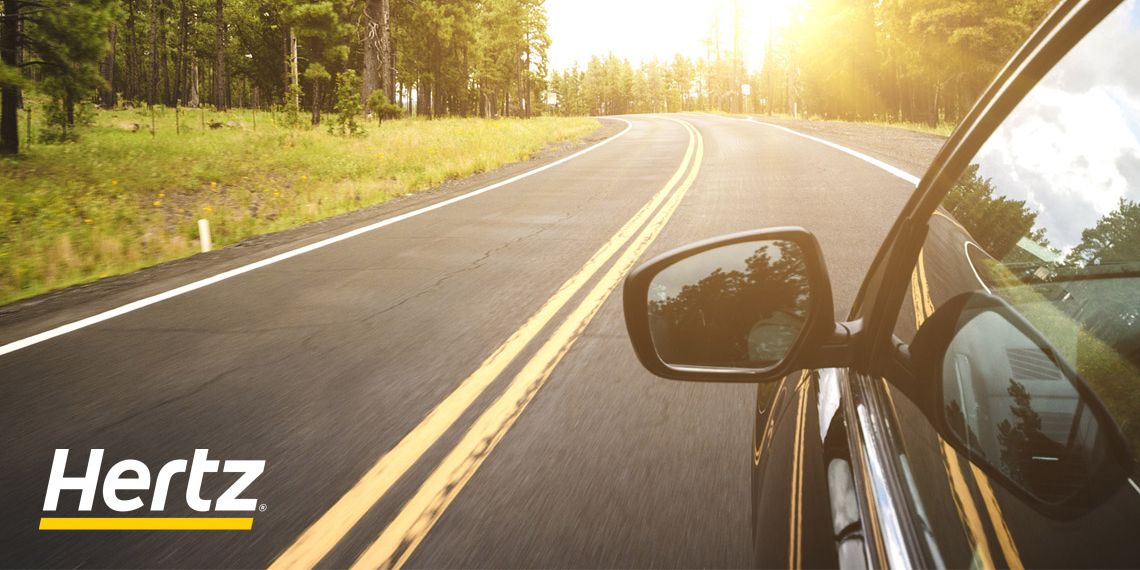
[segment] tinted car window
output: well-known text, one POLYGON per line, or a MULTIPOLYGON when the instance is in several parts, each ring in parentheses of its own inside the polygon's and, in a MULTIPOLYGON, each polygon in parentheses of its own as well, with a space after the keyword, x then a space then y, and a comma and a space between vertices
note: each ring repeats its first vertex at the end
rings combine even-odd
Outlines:
MULTIPOLYGON (((1023 100, 982 147, 935 213, 894 333, 908 343, 927 318, 953 297, 973 291, 992 295, 1009 304, 1049 342, 1045 352, 1029 345, 1001 344, 1001 335, 976 335, 975 363, 983 351, 991 364, 974 383, 989 386, 985 393, 964 398, 967 437, 1007 472, 1017 474, 1035 494, 1063 497, 1073 473, 1062 469, 1065 449, 1088 437, 1088 425, 1078 393, 1065 384, 1057 366, 1067 365, 1100 399, 1120 431, 1136 457, 1140 449, 1140 63, 1140 9, 1135 2, 1125 2, 1081 41, 1023 100), (1025 460, 1010 458, 1021 450, 1025 460)), ((1138 548, 1117 525, 1133 526, 1140 500, 1135 473, 1113 501, 1075 518, 1058 522, 989 482, 978 470, 950 465, 965 460, 957 456, 944 462, 947 469, 959 469, 954 478, 976 481, 951 491, 962 524, 991 528, 996 540, 977 528, 970 540, 976 557, 1035 565, 1100 565, 1097 559, 1078 558, 1067 547, 1074 531, 1101 546, 1105 563, 1130 559, 1113 557, 1138 548)), ((946 502, 924 489, 928 510, 946 502)), ((916 453, 916 435, 907 434, 908 452, 916 453)))

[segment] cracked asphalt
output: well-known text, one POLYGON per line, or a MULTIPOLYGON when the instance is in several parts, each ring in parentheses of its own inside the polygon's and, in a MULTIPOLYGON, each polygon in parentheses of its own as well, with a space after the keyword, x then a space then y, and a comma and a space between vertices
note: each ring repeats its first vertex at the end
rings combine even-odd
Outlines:
MULTIPOLYGON (((662 187, 681 163, 689 137, 681 124, 659 117, 635 116, 629 132, 599 149, 504 187, 0 357, 0 538, 0 567, 255 567, 268 565, 527 319, 662 187), (37 530, 54 449, 70 449, 67 475, 81 475, 90 449, 106 449, 103 468, 124 458, 138 459, 152 468, 208 448, 211 459, 265 459, 267 469, 244 496, 256 497, 260 507, 250 532, 42 532, 37 530)), ((735 567, 751 565, 749 474, 754 387, 687 384, 655 380, 638 365, 624 333, 618 295, 613 295, 532 403, 407 563, 413 567, 735 567)), ((817 232, 832 274, 837 313, 845 315, 874 253, 909 192, 901 182, 851 157, 792 135, 728 117, 683 115, 704 137, 705 155, 700 174, 679 209, 645 256, 718 234, 766 226, 802 225, 817 232)), ((556 157, 557 153, 307 230, 297 231, 75 292, 58 294, 0 312, 0 341, 7 341, 512 176, 556 157)), ((322 561, 327 566, 347 566, 369 544, 519 367, 516 361, 322 561)), ((856 150, 909 154, 905 165, 919 168, 942 144, 937 137, 889 134, 856 150)), ((202 496, 217 496, 231 479, 207 476, 202 496)), ((182 501, 170 500, 166 516, 196 516, 182 501)), ((69 492, 60 503, 73 509, 79 493, 69 492)), ((113 515, 98 497, 93 515, 113 515)), ((179 498, 186 484, 176 479, 169 496, 179 498)), ((607 137, 625 125, 605 120, 607 137)))

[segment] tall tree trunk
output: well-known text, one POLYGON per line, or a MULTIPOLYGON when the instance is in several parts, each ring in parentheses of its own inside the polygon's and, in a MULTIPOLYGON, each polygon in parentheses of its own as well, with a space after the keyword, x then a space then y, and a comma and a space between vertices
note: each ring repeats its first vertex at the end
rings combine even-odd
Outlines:
POLYGON ((173 96, 176 102, 186 103, 183 99, 186 82, 186 67, 187 31, 189 17, 188 13, 187 0, 180 0, 179 14, 178 48, 176 56, 174 88, 173 96))
POLYGON ((195 58, 191 64, 191 74, 187 104, 189 107, 196 107, 200 106, 199 81, 199 71, 198 62, 195 58))
MULTIPOLYGON (((19 88, 13 85, 6 85, 0 91, 0 154, 15 154, 19 152, 18 112, 19 88)), ((16 66, 19 47, 18 27, 20 8, 20 0, 4 0, 3 4, 4 12, 4 18, 0 22, 0 62, 9 66, 16 66)))
POLYGON ((300 109, 299 67, 298 66, 298 41, 294 29, 290 26, 289 33, 289 53, 291 85, 296 88, 293 93, 293 105, 295 109, 300 109))
MULTIPOLYGON (((385 33, 387 37, 387 61, 386 65, 388 82, 385 93, 392 100, 400 95, 396 80, 396 42, 391 21, 391 11, 389 5, 387 24, 385 28, 385 33)), ((388 0, 384 0, 385 4, 389 4, 388 0)))
POLYGON ((138 99, 138 52, 137 7, 136 0, 127 0, 127 17, 126 21, 127 33, 126 62, 126 76, 125 96, 128 101, 132 103, 138 99))
POLYGON ((363 74, 361 92, 362 102, 367 110, 369 97, 374 90, 380 89, 391 102, 395 99, 393 76, 391 69, 392 58, 390 16, 390 0, 367 0, 364 7, 364 19, 363 74))
POLYGON ((928 125, 932 127, 937 127, 938 121, 940 98, 941 84, 935 82, 933 89, 933 101, 928 118, 928 125))
POLYGON ((149 56, 150 60, 150 64, 148 76, 147 97, 147 101, 148 107, 154 105, 157 100, 158 72, 157 25, 158 0, 150 0, 148 35, 150 50, 149 56))
POLYGON ((109 48, 103 63, 103 76, 107 86, 102 90, 101 97, 101 101, 103 108, 108 109, 113 108, 116 102, 115 79, 116 51, 116 25, 111 25, 108 31, 108 36, 109 48))
POLYGON ((317 79, 312 80, 313 87, 313 91, 311 95, 312 103, 311 124, 315 126, 320 124, 321 116, 321 81, 317 79))
POLYGON ((226 76, 225 48, 226 40, 224 13, 224 0, 216 0, 216 64, 214 72, 214 95, 215 105, 218 110, 225 110, 228 106, 228 80, 226 76))
POLYGON ((165 105, 169 106, 173 106, 175 102, 173 98, 171 87, 171 78, 169 60, 170 60, 169 49, 166 5, 164 3, 159 13, 160 29, 159 41, 161 48, 161 60, 160 62, 163 86, 162 91, 162 100, 165 105))
POLYGON ((70 88, 66 88, 64 97, 65 123, 68 127, 75 127, 75 98, 74 94, 70 88))
POLYGON ((389 101, 394 100, 394 77, 392 71, 392 60, 391 15, 389 0, 378 0, 380 5, 381 17, 379 29, 379 68, 381 88, 389 101))
POLYGON ((531 114, 532 100, 530 77, 531 52, 528 32, 528 40, 525 55, 525 65, 523 71, 523 75, 522 82, 524 86, 524 99, 525 103, 524 114, 524 118, 530 118, 531 114))
POLYGON ((441 43, 438 34, 433 34, 431 40, 430 64, 431 66, 431 93, 429 111, 429 117, 434 119, 440 111, 440 103, 442 103, 441 84, 440 78, 442 74, 441 63, 442 58, 441 51, 441 43))

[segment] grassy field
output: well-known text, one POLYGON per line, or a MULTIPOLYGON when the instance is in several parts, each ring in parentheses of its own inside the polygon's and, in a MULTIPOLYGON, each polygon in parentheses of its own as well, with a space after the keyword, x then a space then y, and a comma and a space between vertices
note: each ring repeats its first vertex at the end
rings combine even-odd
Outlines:
POLYGON ((79 129, 79 142, 53 145, 34 144, 17 159, 0 159, 0 304, 67 286, 194 254, 198 250, 197 219, 209 219, 216 248, 254 235, 280 230, 385 201, 390 198, 527 158, 548 144, 582 137, 597 127, 597 121, 577 118, 404 120, 365 124, 365 136, 349 138, 334 136, 321 129, 288 129, 277 125, 282 116, 264 112, 241 111, 220 113, 190 109, 158 109, 153 137, 149 110, 98 111, 93 126, 79 129))

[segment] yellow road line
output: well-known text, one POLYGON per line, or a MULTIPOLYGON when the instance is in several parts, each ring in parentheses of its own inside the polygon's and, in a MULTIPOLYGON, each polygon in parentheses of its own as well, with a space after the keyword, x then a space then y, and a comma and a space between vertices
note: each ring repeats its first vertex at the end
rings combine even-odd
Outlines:
POLYGON ((72 530, 91 531, 100 530, 119 531, 142 530, 188 530, 247 531, 252 529, 253 517, 192 517, 188 518, 170 517, 146 517, 138 518, 124 517, 102 518, 97 517, 63 518, 44 517, 40 519, 39 531, 61 531, 72 530))
POLYGON ((698 173, 703 153, 703 142, 699 133, 686 123, 679 121, 697 137, 697 148, 691 171, 682 184, 629 247, 566 319, 512 380, 504 392, 484 411, 449 454, 429 476, 392 521, 354 563, 353 568, 398 568, 407 560, 451 502, 463 488, 489 454, 512 426, 561 361, 627 272, 655 239, 679 205, 698 173))
POLYGON ((331 508, 306 530, 274 562, 270 568, 310 568, 317 565, 364 515, 461 416, 469 407, 555 316, 635 233, 665 199, 681 179, 695 151, 697 143, 694 133, 690 131, 687 148, 681 164, 668 182, 571 277, 517 330, 490 355, 416 426, 374 464, 355 485, 344 494, 331 508))
POLYGON ((1020 558, 1020 554, 989 481, 988 477, 975 465, 971 463, 970 467, 976 483, 982 496, 984 504, 992 522, 999 544, 1008 567, 1012 570, 1024 570, 1024 565, 1020 558))
POLYGON ((983 568, 995 568, 987 537, 983 527, 980 514, 958 460, 957 452, 944 440, 940 439, 940 449, 950 482, 953 497, 960 516, 968 532, 968 537, 975 552, 975 556, 981 563, 983 568))
POLYGON ((798 398, 794 438, 793 443, 793 451, 790 513, 789 542, 789 568, 795 569, 801 567, 802 562, 801 558, 802 476, 803 447, 804 441, 807 394, 806 388, 809 371, 805 370, 801 374, 800 380, 794 392, 798 398))

